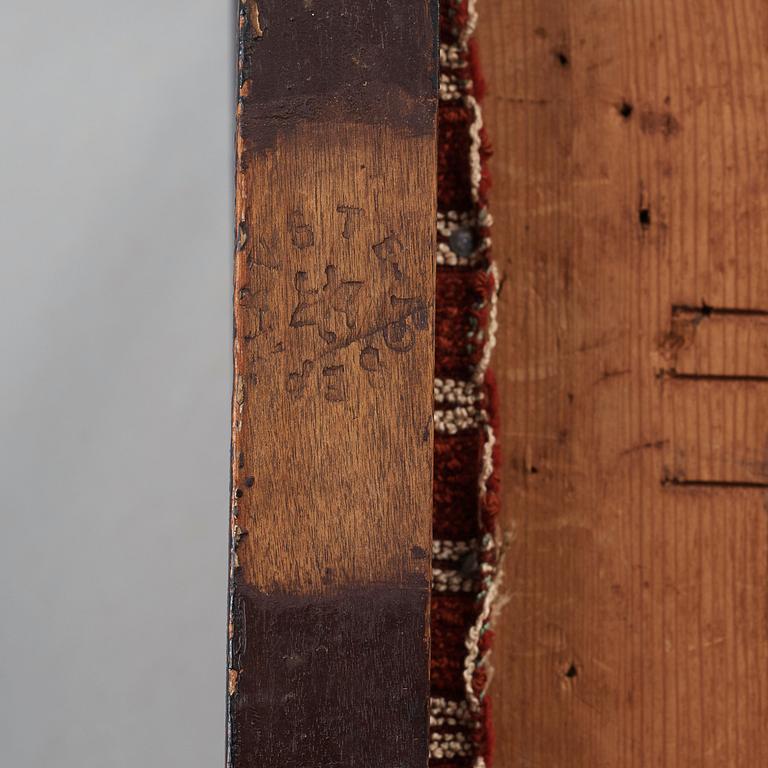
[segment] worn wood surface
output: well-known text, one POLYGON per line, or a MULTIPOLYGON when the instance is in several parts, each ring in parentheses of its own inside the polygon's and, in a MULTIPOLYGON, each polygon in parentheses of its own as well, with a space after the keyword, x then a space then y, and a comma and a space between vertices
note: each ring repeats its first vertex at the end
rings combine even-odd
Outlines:
POLYGON ((507 556, 506 604, 495 647, 496 765, 502 768, 768 766, 768 535, 766 492, 768 481, 768 402, 766 326, 768 295, 768 3, 753 0, 483 0, 479 37, 489 88, 485 117, 493 142, 495 252, 504 273, 496 363, 503 413, 505 523, 515 534, 507 556))
POLYGON ((238 112, 237 245, 235 273, 235 382, 233 408, 232 589, 229 690, 229 763, 234 768, 271 765, 293 768, 369 766, 423 768, 427 763, 429 550, 431 545, 433 338, 436 177, 436 0, 396 0, 385 5, 371 0, 250 0, 241 6, 240 103, 238 112))

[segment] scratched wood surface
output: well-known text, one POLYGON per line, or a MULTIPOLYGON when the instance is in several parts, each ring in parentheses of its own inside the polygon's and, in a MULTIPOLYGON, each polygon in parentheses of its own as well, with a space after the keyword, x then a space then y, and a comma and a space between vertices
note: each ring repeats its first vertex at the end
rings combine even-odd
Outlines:
POLYGON ((495 647, 496 765, 502 768, 768 766, 768 515, 768 345, 768 3, 750 0, 483 0, 479 37, 489 91, 484 117, 493 140, 495 252, 504 273, 496 363, 503 413, 505 523, 515 534, 507 555, 506 604, 495 647))
POLYGON ((371 766, 425 768, 428 754, 428 615, 432 463, 433 330, 436 181, 436 0, 398 0, 384 5, 373 0, 250 0, 241 4, 240 88, 237 146, 237 247, 235 269, 232 543, 228 757, 231 768, 272 765, 295 768, 371 766))

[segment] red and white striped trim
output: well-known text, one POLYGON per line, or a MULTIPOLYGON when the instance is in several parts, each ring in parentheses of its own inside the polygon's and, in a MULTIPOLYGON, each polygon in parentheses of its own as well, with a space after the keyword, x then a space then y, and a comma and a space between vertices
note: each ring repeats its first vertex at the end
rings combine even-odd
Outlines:
MULTIPOLYGON (((474 340, 482 345, 481 357, 471 380, 477 388, 466 392, 484 393, 486 375, 497 333, 497 298, 499 276, 495 266, 488 263, 488 251, 491 247, 490 228, 492 221, 480 194, 483 175, 482 150, 483 115, 471 82, 460 77, 471 78, 469 72, 460 71, 469 62, 469 42, 477 26, 476 0, 467 0, 467 12, 463 27, 456 27, 457 44, 440 46, 440 62, 446 77, 441 79, 441 98, 452 102, 460 99, 471 112, 469 166, 471 192, 475 210, 466 213, 453 211, 437 214, 438 242, 437 264, 441 267, 478 267, 487 269, 494 286, 490 299, 489 318, 483 333, 474 340)), ((470 549, 468 543, 437 540, 433 544, 433 556, 442 555, 446 561, 459 563, 475 553, 481 590, 477 596, 477 615, 465 638, 466 653, 463 672, 467 712, 475 728, 482 729, 485 689, 477 690, 476 675, 478 668, 488 663, 488 651, 480 652, 481 638, 488 629, 502 574, 500 566, 501 552, 496 530, 486 530, 481 518, 482 540, 470 549)), ((478 493, 482 508, 494 468, 495 433, 479 397, 471 402, 458 402, 459 409, 435 411, 435 430, 451 434, 463 427, 475 426, 482 428, 484 437, 481 471, 478 480, 478 493)), ((431 735, 430 758, 435 759, 470 757, 472 768, 487 768, 482 754, 487 748, 485 731, 478 729, 475 741, 462 732, 448 733, 442 731, 431 735)), ((438 582, 452 584, 456 570, 438 568, 438 582)), ((435 402, 439 405, 452 404, 451 395, 436 387, 435 402)), ((462 391, 454 393, 453 398, 473 397, 462 391)))

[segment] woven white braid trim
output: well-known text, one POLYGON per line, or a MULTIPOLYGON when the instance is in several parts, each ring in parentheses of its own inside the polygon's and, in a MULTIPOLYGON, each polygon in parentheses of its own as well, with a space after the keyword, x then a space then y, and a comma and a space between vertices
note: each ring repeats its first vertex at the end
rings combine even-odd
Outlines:
MULTIPOLYGON (((467 653, 465 660, 463 674, 465 685, 465 695, 472 711, 478 713, 481 709, 481 701, 484 691, 478 696, 475 692, 474 685, 474 677, 476 668, 487 661, 488 656, 480 657, 480 640, 487 627, 490 620, 494 602, 498 594, 502 574, 501 570, 494 565, 485 564, 483 568, 482 590, 481 595, 482 600, 481 607, 475 622, 469 630, 465 642, 467 653)), ((486 550, 496 548, 496 542, 489 533, 484 538, 484 546, 486 550)))
POLYGON ((458 570, 433 567, 432 572, 432 587, 435 592, 453 593, 474 592, 477 586, 477 576, 473 577, 458 570))
POLYGON ((444 101, 456 101, 462 98, 468 93, 472 86, 472 81, 453 73, 441 73, 439 79, 439 98, 444 101))
POLYGON ((438 211, 437 216, 437 222, 438 234, 448 238, 457 230, 461 228, 474 228, 479 227, 488 228, 492 226, 493 220, 491 215, 487 208, 483 207, 472 211, 462 212, 452 210, 443 212, 438 211))
POLYGON ((472 718, 466 701, 447 699, 438 697, 430 699, 430 727, 435 728, 439 728, 460 726, 466 728, 476 727, 476 723, 472 718))
POLYGON ((488 326, 486 332, 486 340, 481 358, 474 372, 473 379, 479 386, 484 383, 486 374, 489 366, 492 353, 496 345, 496 341, 498 329, 498 299, 499 275, 495 262, 488 267, 494 281, 494 289, 491 294, 490 300, 491 304, 489 313, 488 326))
POLYGON ((467 405, 472 405, 476 404, 482 400, 483 396, 482 392, 476 383, 472 381, 464 381, 447 378, 447 379, 434 378, 434 402, 438 404, 467 405))
POLYGON ((487 414, 485 410, 472 406, 461 406, 451 410, 435 409, 433 416, 435 433, 454 435, 460 432, 478 428, 487 422, 487 414))
POLYGON ((466 56, 467 50, 466 46, 446 44, 441 44, 439 53, 440 59, 439 63, 441 68, 446 68, 459 69, 467 66, 467 60, 466 56))
POLYGON ((472 196, 474 201, 477 202, 479 198, 479 191, 482 175, 481 146, 482 148, 481 132, 483 125, 482 113, 479 105, 476 99, 473 95, 466 94, 464 97, 465 103, 473 110, 474 118, 469 128, 471 142, 470 147, 470 176, 472 196))
POLYGON ((432 559, 453 562, 457 562, 462 560, 477 549, 477 542, 475 539, 465 540, 443 540, 435 539, 432 543, 432 559))
POLYGON ((458 731, 453 733, 440 733, 434 732, 430 734, 430 741, 429 750, 431 759, 439 759, 459 757, 467 757, 472 755, 474 750, 472 743, 462 732, 458 731))
POLYGON ((473 250, 471 254, 467 255, 460 255, 454 252, 448 243, 438 243, 437 258, 437 266, 444 267, 475 267, 482 263, 491 244, 491 239, 486 237, 481 239, 479 246, 473 250))

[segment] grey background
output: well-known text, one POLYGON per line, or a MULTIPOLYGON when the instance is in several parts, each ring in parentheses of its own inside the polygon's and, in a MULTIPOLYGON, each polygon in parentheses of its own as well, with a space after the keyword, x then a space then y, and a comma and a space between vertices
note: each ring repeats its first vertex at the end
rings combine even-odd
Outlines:
POLYGON ((222 766, 224 753, 227 531, 231 320, 232 164, 235 6, 228 0, 134 0, 110 4, 102 0, 4 0, 0 5, 0 564, 0 765, 15 768, 222 766))

